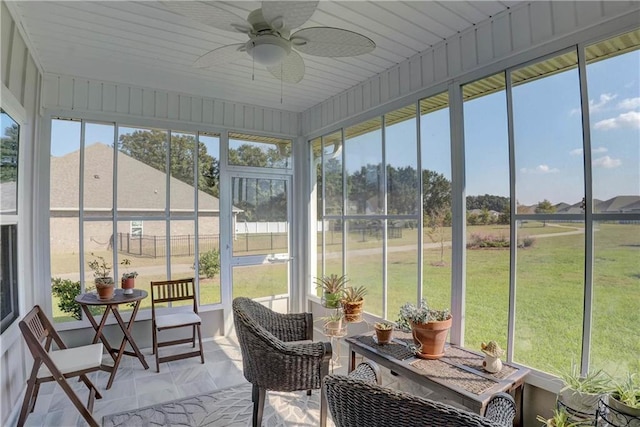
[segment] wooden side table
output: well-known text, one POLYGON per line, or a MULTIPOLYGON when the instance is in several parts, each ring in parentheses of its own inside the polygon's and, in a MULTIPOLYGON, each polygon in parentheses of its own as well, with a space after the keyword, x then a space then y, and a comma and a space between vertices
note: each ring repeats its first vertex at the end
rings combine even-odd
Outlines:
POLYGON ((84 313, 96 332, 92 342, 94 344, 101 340, 103 344, 113 359, 114 363, 113 367, 105 365, 101 368, 111 374, 107 384, 106 389, 110 389, 113 383, 118 368, 123 355, 134 356, 138 358, 145 369, 149 368, 144 356, 140 351, 131 333, 131 330, 140 305, 141 301, 148 296, 147 292, 143 290, 134 289, 133 294, 125 295, 122 289, 116 289, 113 298, 109 300, 99 300, 97 293, 84 293, 77 296, 75 300, 80 304, 84 313), (107 340, 103 333, 103 329, 111 312, 114 316, 124 336, 118 349, 112 347, 107 340), (128 323, 125 323, 118 310, 119 304, 135 303, 128 323), (105 310, 99 323, 98 323, 89 310, 89 306, 105 306, 105 310), (132 347, 133 352, 124 350, 127 343, 132 347))

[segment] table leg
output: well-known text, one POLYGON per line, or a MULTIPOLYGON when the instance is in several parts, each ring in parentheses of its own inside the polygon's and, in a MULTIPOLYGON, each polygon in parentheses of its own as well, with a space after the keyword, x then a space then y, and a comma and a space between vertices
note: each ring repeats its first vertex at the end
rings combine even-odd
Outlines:
POLYGON ((351 349, 351 345, 350 347, 350 356, 348 366, 348 373, 349 373, 355 369, 356 355, 355 351, 351 349))
POLYGON ((115 360, 114 349, 110 345, 107 340, 102 333, 102 331, 106 323, 111 306, 107 305, 103 314, 100 324, 98 324, 89 309, 88 305, 80 305, 85 314, 85 316, 89 321, 96 332, 91 344, 94 344, 101 340, 109 355, 115 360))
POLYGON ((516 407, 516 415, 514 419, 514 427, 518 427, 522 426, 523 408, 523 401, 522 397, 523 394, 524 384, 520 384, 514 391, 514 399, 516 407))
POLYGON ((125 349, 127 341, 129 342, 138 358, 145 369, 149 368, 144 358, 144 356, 140 351, 135 342, 130 332, 132 326, 140 303, 140 301, 137 301, 128 324, 125 324, 116 306, 113 310, 113 313, 124 335, 116 356, 113 369, 107 384, 106 389, 110 389, 113 383, 120 362, 123 355, 126 354, 125 349))

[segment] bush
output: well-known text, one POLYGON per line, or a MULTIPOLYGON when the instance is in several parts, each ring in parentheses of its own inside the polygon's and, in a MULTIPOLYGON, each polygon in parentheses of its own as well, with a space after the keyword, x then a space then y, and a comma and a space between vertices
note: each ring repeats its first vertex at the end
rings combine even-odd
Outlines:
POLYGON ((220 272, 220 255, 218 250, 214 249, 215 250, 208 251, 200 255, 199 260, 199 274, 203 274, 210 279, 220 272))
MULTIPOLYGON (((81 285, 79 281, 73 281, 69 279, 52 278, 52 284, 51 286, 53 295, 59 299, 58 304, 58 308, 65 313, 69 313, 75 320, 82 320, 82 310, 80 305, 74 300, 81 292, 81 285)), ((99 314, 102 311, 100 306, 90 306, 89 309, 93 315, 99 314)), ((94 288, 88 288, 88 292, 94 288)))
POLYGON ((492 248, 508 248, 510 244, 509 240, 502 235, 498 236, 488 235, 482 235, 473 233, 467 243, 467 249, 492 248))
POLYGON ((523 237, 519 245, 518 246, 522 248, 526 248, 531 247, 533 246, 535 242, 535 238, 530 236, 526 236, 524 237, 523 237))

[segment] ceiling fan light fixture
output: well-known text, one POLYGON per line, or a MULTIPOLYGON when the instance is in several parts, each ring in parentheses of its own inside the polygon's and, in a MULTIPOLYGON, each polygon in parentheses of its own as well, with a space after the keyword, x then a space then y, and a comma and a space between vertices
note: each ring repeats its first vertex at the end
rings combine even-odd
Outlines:
POLYGON ((246 46, 246 50, 253 58, 257 63, 267 66, 272 66, 281 63, 289 54, 291 50, 290 42, 276 35, 266 34, 268 35, 260 35, 247 42, 246 46))

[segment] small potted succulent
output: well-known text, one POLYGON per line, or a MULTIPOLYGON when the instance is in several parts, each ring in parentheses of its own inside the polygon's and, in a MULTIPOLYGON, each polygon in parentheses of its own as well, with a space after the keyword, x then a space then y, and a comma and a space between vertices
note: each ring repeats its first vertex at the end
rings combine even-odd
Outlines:
POLYGON ((322 290, 322 305, 327 308, 339 308, 340 304, 346 284, 348 281, 346 275, 339 276, 335 273, 330 275, 326 275, 316 279, 317 288, 322 290))
POLYGON ((95 287, 98 293, 98 298, 101 300, 109 300, 113 298, 114 292, 114 279, 110 275, 112 266, 107 263, 104 257, 92 253, 90 254, 96 258, 88 262, 89 268, 93 271, 95 287))
POLYGON ((422 300, 420 305, 416 306, 411 303, 406 303, 401 307, 397 323, 399 327, 406 329, 411 329, 412 335, 415 343, 418 347, 416 351, 416 356, 426 359, 438 359, 445 355, 444 349, 447 337, 452 324, 452 317, 448 309, 440 310, 430 309, 425 300, 422 300))
POLYGON ((382 322, 375 322, 374 327, 376 334, 377 343, 381 345, 391 342, 394 325, 389 322, 384 321, 382 322))
POLYGON ((611 414, 615 419, 611 420, 618 425, 628 425, 628 418, 640 417, 640 378, 634 373, 628 373, 625 379, 614 383, 613 390, 609 395, 608 400, 609 406, 615 410, 611 414))
MULTIPOLYGON (((121 287, 124 291, 123 293, 127 295, 133 294, 133 290, 135 286, 135 279, 138 274, 136 271, 125 271, 122 276, 121 283, 121 287)), ((131 261, 125 257, 120 263, 122 265, 127 269, 131 265, 131 261)))
POLYGON ((368 291, 364 286, 355 287, 351 286, 344 289, 342 301, 341 300, 345 320, 348 322, 358 322, 362 321, 362 317, 364 298, 368 291))

